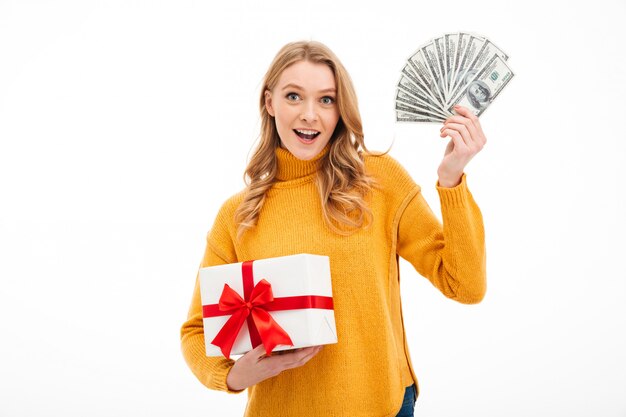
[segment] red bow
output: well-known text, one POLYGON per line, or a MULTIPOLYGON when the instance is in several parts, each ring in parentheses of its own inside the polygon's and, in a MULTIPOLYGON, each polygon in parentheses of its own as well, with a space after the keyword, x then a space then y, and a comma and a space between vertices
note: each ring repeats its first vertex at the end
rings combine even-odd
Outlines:
POLYGON ((237 336, 245 320, 248 319, 249 330, 251 335, 256 332, 265 347, 266 352, 269 356, 276 345, 280 344, 287 345, 294 345, 286 331, 280 327, 264 307, 266 305, 274 300, 270 283, 263 279, 254 286, 248 301, 244 299, 226 283, 219 301, 219 310, 232 315, 211 343, 220 347, 225 357, 229 358, 230 352, 237 336))
POLYGON ((251 343, 254 349, 262 343, 268 356, 278 344, 293 346, 293 342, 287 333, 274 320, 268 311, 275 311, 314 308, 319 309, 333 309, 333 297, 309 295, 274 298, 272 292, 270 283, 263 279, 254 286, 253 277, 252 261, 247 261, 242 263, 243 298, 226 283, 218 304, 203 305, 203 318, 222 316, 232 314, 211 343, 219 347, 225 357, 229 358, 230 353, 243 324, 247 320, 251 343))

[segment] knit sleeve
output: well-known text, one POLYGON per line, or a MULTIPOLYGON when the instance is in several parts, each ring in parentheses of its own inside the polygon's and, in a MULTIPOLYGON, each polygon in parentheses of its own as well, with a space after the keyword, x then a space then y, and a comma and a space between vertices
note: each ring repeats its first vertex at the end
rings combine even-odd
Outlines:
MULTIPOLYGON (((206 357, 199 279, 197 274, 193 293, 187 319, 181 327, 181 347, 183 355, 189 367, 193 373, 202 384, 211 389, 225 391, 229 393, 239 393, 245 390, 234 391, 229 389, 226 383, 227 376, 235 361, 221 357, 206 357)), ((233 244, 228 231, 226 215, 223 208, 218 215, 212 230, 208 233, 206 247, 202 261, 199 268, 237 262, 233 244)))
POLYGON ((486 259, 484 229, 482 215, 467 186, 465 173, 460 184, 452 188, 441 187, 437 183, 437 190, 440 198, 443 224, 438 220, 424 199, 418 185, 407 197, 408 202, 403 206, 398 225, 397 253, 412 264, 419 273, 426 278, 447 297, 466 304, 478 303, 483 299, 486 291, 486 259))

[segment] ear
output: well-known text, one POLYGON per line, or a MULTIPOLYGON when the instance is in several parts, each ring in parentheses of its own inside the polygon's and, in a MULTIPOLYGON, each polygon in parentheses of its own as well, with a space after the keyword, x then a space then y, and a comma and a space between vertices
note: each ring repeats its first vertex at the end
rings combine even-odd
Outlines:
POLYGON ((265 94, 265 106, 267 111, 270 115, 270 116, 274 117, 275 114, 274 110, 272 106, 272 99, 271 92, 268 90, 266 90, 264 94, 265 94))

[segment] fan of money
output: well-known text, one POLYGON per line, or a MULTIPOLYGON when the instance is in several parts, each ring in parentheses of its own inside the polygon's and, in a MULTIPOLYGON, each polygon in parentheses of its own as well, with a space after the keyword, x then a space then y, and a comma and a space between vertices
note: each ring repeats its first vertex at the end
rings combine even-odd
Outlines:
POLYGON ((485 37, 469 33, 459 32, 444 35, 434 39, 423 45, 407 60, 398 83, 395 100, 396 122, 442 122, 454 113, 453 106, 460 105, 469 108, 475 115, 480 116, 514 76, 507 63, 508 55, 485 37))

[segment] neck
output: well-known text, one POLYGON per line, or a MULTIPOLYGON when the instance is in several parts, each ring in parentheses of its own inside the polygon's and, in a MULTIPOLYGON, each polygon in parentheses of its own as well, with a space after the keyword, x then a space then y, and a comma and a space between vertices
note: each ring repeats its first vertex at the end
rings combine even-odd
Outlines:
POLYGON ((319 168, 324 157, 328 152, 330 148, 330 143, 325 146, 320 153, 310 160, 301 160, 297 158, 286 149, 281 147, 276 148, 275 152, 277 160, 277 164, 278 170, 275 178, 279 181, 286 181, 306 177, 315 173, 319 168))

